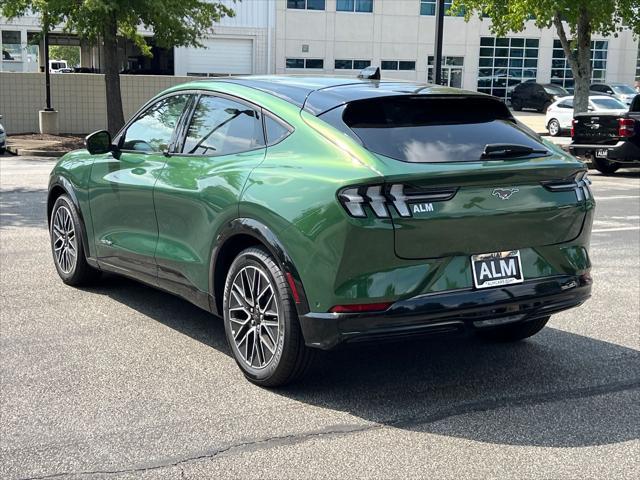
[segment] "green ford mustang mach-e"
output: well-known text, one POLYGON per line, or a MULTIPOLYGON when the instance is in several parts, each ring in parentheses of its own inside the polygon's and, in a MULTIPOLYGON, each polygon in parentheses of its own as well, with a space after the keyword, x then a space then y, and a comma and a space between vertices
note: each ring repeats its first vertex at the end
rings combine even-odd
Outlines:
POLYGON ((250 77, 194 82, 171 88, 149 101, 113 139, 104 130, 86 137, 87 149, 64 155, 50 175, 48 215, 55 267, 64 282, 76 286, 91 280, 101 271, 115 272, 172 292, 224 318, 226 334, 234 358, 249 380, 269 387, 297 379, 309 365, 316 349, 328 349, 342 343, 447 333, 473 332, 492 340, 511 341, 529 337, 543 328, 551 314, 582 304, 590 295, 591 281, 588 251, 594 203, 584 165, 518 123, 499 99, 477 93, 430 85, 386 81, 292 77, 250 77))

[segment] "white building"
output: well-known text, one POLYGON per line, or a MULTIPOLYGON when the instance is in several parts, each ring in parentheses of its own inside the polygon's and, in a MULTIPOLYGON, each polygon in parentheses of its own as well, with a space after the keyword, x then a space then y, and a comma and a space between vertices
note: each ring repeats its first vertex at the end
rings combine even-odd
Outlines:
MULTIPOLYGON (((225 0, 236 12, 236 17, 223 19, 214 29, 214 34, 202 39, 206 49, 178 48, 168 51, 157 48, 154 62, 144 59, 132 45, 124 42, 121 47, 122 68, 132 71, 200 76, 277 73, 300 74, 335 74, 353 76, 366 65, 381 65, 383 77, 427 81, 431 78, 436 0, 246 0, 236 3, 225 0)), ((483 21, 476 18, 467 23, 460 17, 446 16, 444 28, 444 78, 451 85, 490 93, 505 98, 514 85, 525 80, 534 79, 542 83, 556 83, 570 88, 572 84, 571 72, 553 29, 538 30, 531 21, 523 32, 496 39, 490 32, 488 18, 483 21)), ((617 37, 594 37, 593 60, 594 81, 618 81, 632 84, 635 78, 640 78, 640 49, 630 32, 623 32, 617 37)), ((0 26, 3 55, 1 70, 38 71, 38 48, 28 46, 28 42, 38 29, 37 19, 32 17, 7 23, 0 20, 0 26)), ((100 69, 100 50, 84 46, 81 66, 100 69)), ((60 33, 53 42, 73 41, 60 33)))

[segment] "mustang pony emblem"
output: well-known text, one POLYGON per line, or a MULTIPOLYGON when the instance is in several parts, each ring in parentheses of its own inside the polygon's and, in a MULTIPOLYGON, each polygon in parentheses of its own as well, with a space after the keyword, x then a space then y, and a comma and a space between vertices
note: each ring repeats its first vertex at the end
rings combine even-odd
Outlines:
POLYGON ((497 188, 493 190, 492 195, 496 196, 502 200, 507 200, 515 193, 519 191, 519 189, 515 188, 497 188))

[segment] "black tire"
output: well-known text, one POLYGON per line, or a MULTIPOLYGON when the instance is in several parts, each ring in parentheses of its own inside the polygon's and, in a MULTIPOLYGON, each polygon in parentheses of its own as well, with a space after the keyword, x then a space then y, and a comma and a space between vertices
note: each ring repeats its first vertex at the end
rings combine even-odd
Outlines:
POLYGON ((591 159, 594 166, 598 171, 605 175, 612 175, 621 167, 617 164, 609 161, 605 159, 596 158, 595 156, 592 156, 591 159))
POLYGON ((0 155, 4 155, 6 152, 6 151, 5 147, 0 147, 0 155))
POLYGON ((226 277, 223 301, 224 324, 228 344, 236 362, 248 380, 260 386, 271 387, 283 386, 302 377, 311 365, 315 351, 306 347, 297 315, 297 310, 284 273, 268 252, 260 247, 253 247, 240 252, 231 265, 226 277), (266 282, 256 289, 254 280, 248 281, 252 271, 254 276, 261 273, 259 282, 269 281, 274 294, 272 303, 266 303, 265 297, 244 304, 239 299, 243 291, 248 295, 253 296, 252 291, 266 289, 266 282), (276 306, 276 321, 271 314, 270 325, 275 323, 279 326, 276 334, 273 330, 274 326, 267 326, 266 315, 276 306), (243 283, 242 275, 246 275, 247 282, 243 283), (257 304, 260 308, 247 308, 257 304), (269 343, 273 347, 273 351, 269 350, 269 343), (258 351, 258 346, 262 351, 262 357, 258 351), (247 349, 252 345, 250 355, 247 349), (242 285, 242 292, 237 285, 242 285), (250 282, 252 287, 246 288, 250 282))
POLYGON ((551 102, 546 102, 539 111, 542 113, 546 113, 548 109, 551 104, 551 102))
POLYGON ((551 119, 548 124, 547 127, 548 133, 552 136, 557 136, 561 135, 562 131, 558 120, 556 119, 551 119))
POLYGON ((65 284, 73 286, 80 286, 89 284, 94 281, 100 276, 100 272, 92 267, 87 263, 82 239, 84 228, 77 211, 73 203, 67 195, 62 195, 57 198, 52 210, 49 229, 51 246, 54 263, 59 276, 65 284), (56 219, 58 214, 67 216, 67 211, 70 216, 71 226, 73 229, 73 236, 64 234, 61 238, 56 232, 56 219), (63 262, 56 253, 62 244, 75 246, 75 258, 69 254, 69 262, 63 262))
POLYGON ((522 109, 522 103, 521 105, 520 101, 512 101, 512 107, 514 111, 521 111, 522 109))
POLYGON ((477 332, 478 336, 486 340, 496 342, 513 342, 525 339, 534 335, 543 329, 551 317, 542 317, 542 318, 501 326, 479 330, 477 332))

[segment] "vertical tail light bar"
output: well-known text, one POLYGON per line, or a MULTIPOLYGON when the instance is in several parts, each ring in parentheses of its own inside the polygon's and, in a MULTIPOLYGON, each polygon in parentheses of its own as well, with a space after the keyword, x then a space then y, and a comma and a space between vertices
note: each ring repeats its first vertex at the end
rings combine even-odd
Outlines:
POLYGON ((624 138, 632 137, 635 133, 635 120, 630 118, 618 118, 618 136, 624 138))
POLYGON ((357 218, 364 218, 368 216, 366 207, 372 211, 376 218, 390 218, 390 208, 393 207, 400 217, 412 217, 411 204, 449 200, 456 194, 458 188, 426 189, 422 189, 400 184, 386 185, 354 186, 341 189, 337 195, 340 202, 350 216, 357 218))
POLYGON ((575 135, 575 128, 577 121, 576 119, 572 119, 570 134, 570 135, 572 139, 575 135))

